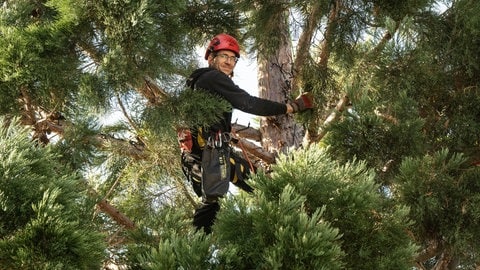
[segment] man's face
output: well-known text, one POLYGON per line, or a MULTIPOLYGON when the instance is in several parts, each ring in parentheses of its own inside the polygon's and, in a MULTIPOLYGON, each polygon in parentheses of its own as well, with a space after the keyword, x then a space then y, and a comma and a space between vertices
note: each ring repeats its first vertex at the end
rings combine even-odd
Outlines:
POLYGON ((236 54, 231 51, 227 50, 221 50, 214 53, 210 54, 208 61, 210 66, 226 74, 226 75, 231 76, 233 72, 233 70, 236 64, 237 59, 235 55, 236 54))

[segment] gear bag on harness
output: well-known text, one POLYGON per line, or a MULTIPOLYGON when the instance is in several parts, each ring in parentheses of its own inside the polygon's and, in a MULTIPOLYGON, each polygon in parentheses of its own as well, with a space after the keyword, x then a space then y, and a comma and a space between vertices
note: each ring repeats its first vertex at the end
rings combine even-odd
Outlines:
POLYGON ((201 166, 202 170, 202 185, 203 195, 207 198, 216 198, 221 197, 228 192, 230 176, 230 146, 229 148, 230 136, 226 133, 218 132, 209 135, 207 139, 207 143, 204 148, 202 154, 201 166))
POLYGON ((228 183, 231 182, 239 188, 250 193, 254 189, 245 182, 249 178, 251 171, 248 161, 243 158, 232 149, 229 145, 230 136, 223 134, 213 134, 204 139, 202 129, 194 130, 185 128, 177 129, 178 139, 181 150, 181 160, 182 170, 186 178, 191 184, 194 191, 199 197, 203 195, 208 196, 220 196, 225 194, 228 190, 228 183))

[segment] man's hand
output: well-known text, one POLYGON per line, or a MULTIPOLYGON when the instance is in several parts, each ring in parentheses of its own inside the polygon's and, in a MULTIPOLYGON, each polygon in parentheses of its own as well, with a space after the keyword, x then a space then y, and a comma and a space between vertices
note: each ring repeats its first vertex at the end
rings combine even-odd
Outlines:
POLYGON ((313 97, 310 92, 306 92, 300 95, 291 103, 290 104, 293 110, 292 109, 292 113, 302 112, 313 108, 313 97))

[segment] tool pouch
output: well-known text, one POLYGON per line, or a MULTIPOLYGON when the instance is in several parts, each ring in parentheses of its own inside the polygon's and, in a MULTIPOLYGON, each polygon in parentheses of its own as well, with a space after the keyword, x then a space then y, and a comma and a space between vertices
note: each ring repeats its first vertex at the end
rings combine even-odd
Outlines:
MULTIPOLYGON (((231 171, 230 158, 230 149, 228 143, 212 141, 214 143, 208 143, 205 147, 202 154, 202 181, 203 195, 207 198, 216 198, 224 196, 228 191, 231 171)), ((222 140, 220 135, 220 140, 222 140)))

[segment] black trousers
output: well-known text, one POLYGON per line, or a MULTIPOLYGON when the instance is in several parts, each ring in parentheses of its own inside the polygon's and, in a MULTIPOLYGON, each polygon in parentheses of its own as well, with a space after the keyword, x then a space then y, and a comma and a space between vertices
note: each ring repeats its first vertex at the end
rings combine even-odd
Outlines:
POLYGON ((194 212, 193 224, 197 229, 198 230, 203 229, 203 230, 206 234, 210 234, 211 232, 211 227, 213 226, 216 216, 216 215, 220 208, 220 206, 218 202, 204 202, 200 207, 196 209, 195 214, 194 212))

